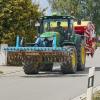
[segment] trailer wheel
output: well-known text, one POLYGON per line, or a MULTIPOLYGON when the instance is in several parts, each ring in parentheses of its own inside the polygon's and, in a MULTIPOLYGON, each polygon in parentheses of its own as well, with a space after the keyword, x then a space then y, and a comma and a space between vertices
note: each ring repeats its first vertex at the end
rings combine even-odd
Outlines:
POLYGON ((63 63, 61 66, 61 70, 63 74, 72 74, 76 73, 77 69, 77 56, 76 49, 74 47, 71 51, 70 56, 70 61, 66 61, 66 63, 63 63))
POLYGON ((23 68, 25 73, 25 74, 30 75, 34 74, 38 74, 38 64, 34 63, 34 64, 27 63, 29 64, 25 63, 23 68))
POLYGON ((78 45, 77 48, 77 69, 78 71, 82 71, 85 70, 85 64, 86 58, 85 47, 82 45, 78 45))

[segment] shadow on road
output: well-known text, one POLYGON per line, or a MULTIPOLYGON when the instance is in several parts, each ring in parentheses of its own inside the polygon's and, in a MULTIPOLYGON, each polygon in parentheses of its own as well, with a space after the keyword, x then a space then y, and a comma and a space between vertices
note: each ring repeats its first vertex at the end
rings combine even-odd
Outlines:
POLYGON ((66 74, 58 73, 54 73, 50 72, 52 73, 40 73, 37 75, 28 75, 22 76, 20 77, 29 78, 58 78, 56 77, 60 78, 58 77, 62 78, 61 77, 65 78, 66 77, 83 77, 88 75, 86 74, 66 74))
POLYGON ((88 69, 90 68, 86 68, 85 71, 80 71, 75 74, 62 74, 60 70, 54 70, 51 72, 40 72, 39 74, 35 75, 26 75, 20 77, 29 78, 51 78, 49 77, 54 78, 59 77, 57 78, 62 77, 83 77, 88 75, 88 69))
MULTIPOLYGON (((40 72, 39 74, 35 75, 26 75, 20 77, 29 78, 54 78, 59 77, 57 78, 62 77, 84 77, 88 75, 88 72, 90 67, 88 67, 84 70, 86 71, 79 71, 75 74, 62 74, 60 70, 54 70, 51 72, 40 72)), ((96 67, 96 71, 100 71, 100 67, 96 67)))
POLYGON ((95 71, 96 69, 96 71, 100 71, 100 67, 96 67, 95 71))

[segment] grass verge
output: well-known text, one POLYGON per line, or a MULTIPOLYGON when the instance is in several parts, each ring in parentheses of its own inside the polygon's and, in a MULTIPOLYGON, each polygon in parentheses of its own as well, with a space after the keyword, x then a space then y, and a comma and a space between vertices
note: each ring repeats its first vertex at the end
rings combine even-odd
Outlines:
POLYGON ((93 100, 100 100, 100 91, 99 91, 95 93, 94 96, 93 100))
POLYGON ((2 70, 1 72, 0 70, 0 74, 3 74, 2 70))
POLYGON ((97 47, 100 47, 100 42, 97 42, 97 47))

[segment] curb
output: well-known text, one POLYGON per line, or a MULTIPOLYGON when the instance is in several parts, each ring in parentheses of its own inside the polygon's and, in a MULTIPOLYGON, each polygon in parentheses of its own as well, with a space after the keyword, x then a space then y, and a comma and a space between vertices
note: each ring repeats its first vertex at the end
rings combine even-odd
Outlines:
MULTIPOLYGON (((83 94, 72 99, 73 100, 86 100, 86 93, 83 93, 83 94)), ((93 93, 94 93, 100 90, 100 86, 98 86, 94 88, 93 93)))

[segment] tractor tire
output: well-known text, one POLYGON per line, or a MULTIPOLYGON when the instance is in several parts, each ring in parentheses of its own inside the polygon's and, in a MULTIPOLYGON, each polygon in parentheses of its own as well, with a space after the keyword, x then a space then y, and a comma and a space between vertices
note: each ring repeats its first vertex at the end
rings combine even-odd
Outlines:
POLYGON ((48 71, 52 72, 53 67, 53 63, 44 63, 46 64, 41 64, 40 67, 42 66, 41 71, 48 71))
POLYGON ((80 43, 82 42, 78 43, 77 47, 76 45, 77 53, 77 70, 80 71, 84 71, 85 70, 85 66, 86 58, 85 46, 80 43))
POLYGON ((76 73, 77 69, 77 56, 76 49, 74 48, 72 48, 70 55, 70 61, 66 61, 65 63, 62 63, 61 68, 61 72, 64 74, 72 74, 76 73))
POLYGON ((25 74, 29 75, 38 74, 38 64, 34 63, 35 64, 25 63, 23 68, 25 73, 25 74))

